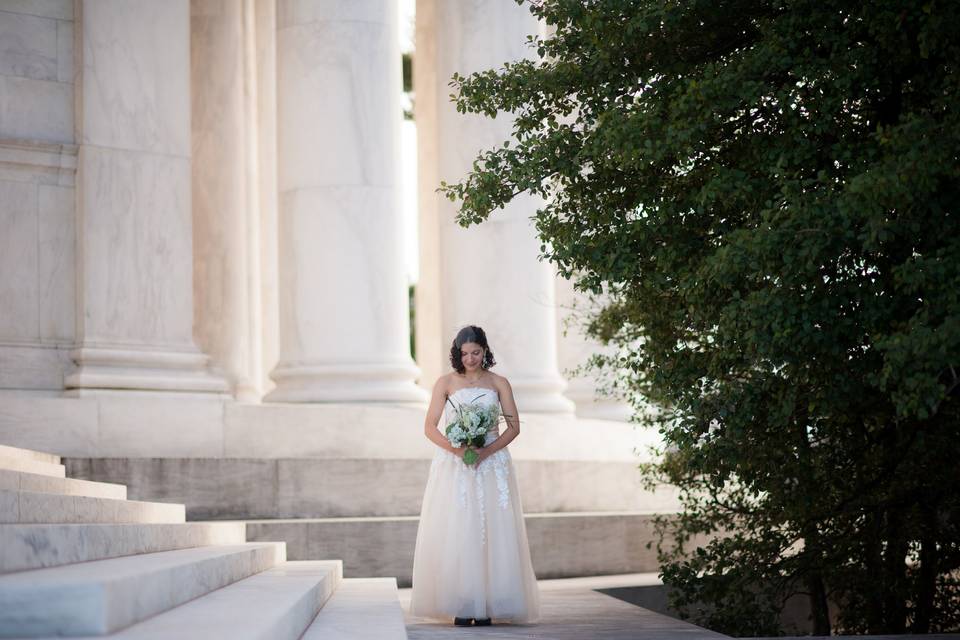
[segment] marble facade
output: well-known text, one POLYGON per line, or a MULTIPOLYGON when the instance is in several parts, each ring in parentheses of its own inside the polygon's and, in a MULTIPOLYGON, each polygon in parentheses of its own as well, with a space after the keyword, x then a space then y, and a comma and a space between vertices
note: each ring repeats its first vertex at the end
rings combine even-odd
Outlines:
POLYGON ((468 170, 475 153, 508 137, 510 120, 461 116, 448 101, 448 77, 531 55, 523 40, 539 28, 523 7, 504 1, 417 1, 416 118, 418 123, 421 275, 416 292, 416 327, 410 327, 399 212, 400 61, 394 0, 9 0, 0 5, 0 408, 0 438, 83 456, 127 455, 222 456, 246 404, 289 431, 279 448, 292 448, 297 426, 366 409, 370 421, 388 419, 391 405, 423 405, 431 381, 447 368, 449 340, 462 324, 485 326, 504 374, 511 378, 521 410, 571 420, 573 413, 623 420, 624 407, 593 403, 593 383, 581 380, 569 387, 563 371, 576 366, 592 347, 580 337, 564 337, 559 327, 572 292, 537 255, 539 246, 529 219, 538 203, 522 197, 485 225, 465 230, 453 223, 454 205, 433 192, 440 180, 456 180, 468 170), (409 352, 410 331, 416 332, 417 363, 409 352), (154 418, 144 407, 163 407, 154 418), (306 414, 287 408, 307 404, 306 414))

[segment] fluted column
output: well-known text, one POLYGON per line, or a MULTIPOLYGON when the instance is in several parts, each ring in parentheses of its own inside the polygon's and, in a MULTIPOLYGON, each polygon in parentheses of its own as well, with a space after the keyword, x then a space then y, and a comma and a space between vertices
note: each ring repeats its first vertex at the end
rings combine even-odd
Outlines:
POLYGON ((259 400, 261 358, 260 251, 257 134, 257 99, 254 0, 191 0, 192 191, 194 235, 195 338, 229 381, 238 400, 259 400))
POLYGON ((195 347, 192 334, 193 316, 190 144, 190 17, 188 0, 85 0, 78 5, 80 63, 76 120, 79 148, 77 187, 78 232, 77 348, 72 355, 78 369, 65 379, 66 387, 79 394, 88 390, 124 389, 219 393, 227 389, 223 380, 207 373, 208 358, 195 347))
POLYGON ((450 3, 445 0, 419 0, 417 4, 416 100, 421 189, 421 296, 418 300, 418 346, 428 341, 440 342, 440 347, 420 348, 432 360, 421 364, 433 374, 450 368, 446 361, 450 341, 461 326, 472 323, 484 327, 500 365, 497 370, 510 378, 521 411, 571 412, 574 404, 562 394, 566 384, 558 372, 553 271, 549 263, 538 261, 539 243, 530 219, 541 202, 524 194, 482 224, 465 230, 453 222, 457 206, 433 192, 442 181, 459 182, 469 171, 478 152, 499 145, 511 135, 511 118, 501 116, 494 120, 481 116, 458 114, 449 100, 449 78, 456 72, 464 75, 532 55, 526 44, 527 35, 537 33, 540 26, 525 7, 501 0, 450 3))
POLYGON ((266 399, 291 402, 384 401, 423 401, 426 395, 414 382, 418 374, 409 354, 409 329, 397 184, 399 147, 401 62, 397 40, 395 1, 359 2, 348 0, 279 0, 277 15, 277 40, 280 354, 278 364, 271 375, 278 386, 266 399))

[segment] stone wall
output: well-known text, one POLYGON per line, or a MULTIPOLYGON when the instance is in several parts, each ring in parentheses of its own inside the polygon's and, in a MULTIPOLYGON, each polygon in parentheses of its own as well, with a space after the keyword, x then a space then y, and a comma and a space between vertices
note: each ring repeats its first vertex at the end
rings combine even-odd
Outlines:
POLYGON ((36 391, 62 390, 63 375, 70 365, 68 350, 74 339, 75 265, 74 234, 76 222, 74 211, 74 178, 77 156, 74 131, 74 2, 67 0, 45 2, 24 0, 0 5, 0 39, 4 44, 0 62, 0 275, 0 387, 36 391))

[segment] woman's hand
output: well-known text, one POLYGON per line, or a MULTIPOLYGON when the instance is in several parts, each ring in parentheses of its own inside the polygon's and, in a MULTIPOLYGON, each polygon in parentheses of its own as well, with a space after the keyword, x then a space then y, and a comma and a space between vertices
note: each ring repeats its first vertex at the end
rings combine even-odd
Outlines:
POLYGON ((478 456, 474 466, 478 466, 493 453, 485 447, 481 448, 476 448, 475 450, 478 456))
POLYGON ((462 459, 464 455, 467 450, 467 447, 463 447, 455 448, 451 447, 450 452, 458 457, 458 458, 462 459))

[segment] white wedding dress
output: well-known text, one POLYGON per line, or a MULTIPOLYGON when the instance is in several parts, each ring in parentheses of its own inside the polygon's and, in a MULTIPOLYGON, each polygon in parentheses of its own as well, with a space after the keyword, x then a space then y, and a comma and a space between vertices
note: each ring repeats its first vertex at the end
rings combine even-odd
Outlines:
MULTIPOLYGON (((425 491, 416 542, 412 582, 411 613, 416 616, 434 618, 491 618, 496 622, 533 623, 539 618, 539 594, 532 566, 516 477, 509 452, 504 447, 478 465, 468 466, 457 456, 439 448, 433 459, 425 491)), ((474 387, 457 390, 449 397, 453 403, 499 403, 496 390, 474 387)), ((448 401, 440 428, 444 429, 453 419, 453 410, 448 401)), ((492 442, 499 434, 487 433, 486 444, 492 442)))

